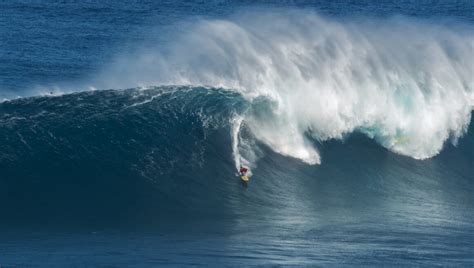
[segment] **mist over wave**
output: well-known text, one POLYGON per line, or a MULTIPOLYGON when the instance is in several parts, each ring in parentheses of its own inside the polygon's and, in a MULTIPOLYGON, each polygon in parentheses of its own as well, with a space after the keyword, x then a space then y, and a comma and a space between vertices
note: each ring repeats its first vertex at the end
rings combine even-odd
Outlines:
POLYGON ((256 138, 281 154, 301 159, 310 164, 320 163, 320 157, 313 142, 344 138, 347 133, 360 132, 372 138, 391 151, 418 159, 430 158, 440 152, 446 140, 454 142, 466 132, 474 104, 473 63, 474 32, 472 27, 459 25, 443 26, 401 17, 384 20, 365 20, 349 19, 337 21, 321 17, 314 13, 293 10, 288 12, 245 13, 228 20, 201 20, 170 42, 170 47, 159 47, 142 52, 140 57, 118 59, 116 64, 99 76, 101 86, 116 88, 165 84, 182 85, 204 85, 235 90, 249 100, 263 103, 246 112, 244 121, 256 138))

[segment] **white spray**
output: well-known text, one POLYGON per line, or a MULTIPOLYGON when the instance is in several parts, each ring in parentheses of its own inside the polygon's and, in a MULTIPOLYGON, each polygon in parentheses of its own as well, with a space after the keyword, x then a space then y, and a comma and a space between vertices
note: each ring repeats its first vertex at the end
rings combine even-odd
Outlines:
MULTIPOLYGON (((274 105, 265 113, 249 113, 243 121, 255 137, 278 153, 300 159, 311 164, 321 163, 319 153, 306 137, 310 136, 319 141, 342 138, 345 134, 357 131, 365 134, 392 151, 418 159, 431 157, 439 153, 448 138, 455 143, 466 131, 474 105, 474 31, 472 26, 461 25, 448 27, 400 18, 385 20, 360 21, 352 20, 336 21, 323 18, 315 14, 297 10, 289 12, 264 12, 244 14, 231 20, 217 20, 201 21, 191 28, 188 33, 174 40, 168 54, 161 54, 159 48, 145 52, 139 58, 125 58, 99 78, 109 83, 104 87, 120 87, 168 84, 203 85, 226 88, 237 91, 250 101, 263 98, 270 100, 274 105)), ((242 158, 239 153, 239 131, 243 119, 236 119, 233 130, 233 148, 236 165, 240 165, 242 158)))
POLYGON ((241 156, 239 150, 239 137, 240 129, 242 122, 243 118, 239 116, 235 116, 231 121, 232 125, 232 149, 234 160, 236 170, 240 170, 239 169, 241 165, 241 156))
POLYGON ((241 129, 244 117, 236 115, 231 119, 232 131, 232 151, 236 170, 239 171, 241 166, 249 168, 248 176, 252 176, 251 168, 255 167, 255 163, 257 158, 255 151, 254 144, 251 144, 247 141, 241 137, 241 129))

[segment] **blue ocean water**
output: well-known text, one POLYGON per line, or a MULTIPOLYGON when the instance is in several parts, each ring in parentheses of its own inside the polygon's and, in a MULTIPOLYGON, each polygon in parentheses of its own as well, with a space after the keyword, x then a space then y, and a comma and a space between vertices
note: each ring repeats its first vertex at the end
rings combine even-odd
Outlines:
POLYGON ((45 1, 9 1, 0 3, 0 157, 0 267, 142 267, 199 265, 228 266, 273 265, 470 266, 474 264, 474 131, 471 117, 474 104, 474 26, 472 1, 190 1, 67 3, 45 1), (240 164, 250 167, 250 183, 244 185, 235 174, 240 164))

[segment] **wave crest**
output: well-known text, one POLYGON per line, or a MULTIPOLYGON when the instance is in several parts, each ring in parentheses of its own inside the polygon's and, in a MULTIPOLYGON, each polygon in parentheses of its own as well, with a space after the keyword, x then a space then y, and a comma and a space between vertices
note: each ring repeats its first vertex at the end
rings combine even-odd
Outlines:
POLYGON ((466 131, 474 105, 473 66, 474 31, 471 26, 455 25, 445 26, 404 18, 394 18, 386 20, 331 20, 309 12, 294 10, 290 12, 245 13, 228 20, 205 20, 197 22, 184 34, 171 41, 168 49, 155 48, 144 52, 140 58, 122 58, 100 78, 112 87, 121 87, 166 84, 204 85, 235 90, 252 102, 261 102, 262 98, 269 100, 268 106, 256 105, 245 114, 245 123, 257 138, 281 154, 298 158, 312 164, 320 163, 320 157, 311 139, 322 141, 342 138, 347 134, 357 131, 365 134, 392 151, 418 159, 430 158, 440 152, 446 140, 456 141, 466 131))

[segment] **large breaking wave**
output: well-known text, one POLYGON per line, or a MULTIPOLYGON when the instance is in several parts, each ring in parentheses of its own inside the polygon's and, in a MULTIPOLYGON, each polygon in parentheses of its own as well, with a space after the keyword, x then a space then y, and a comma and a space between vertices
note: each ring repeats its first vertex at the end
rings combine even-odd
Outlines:
POLYGON ((269 146, 278 153, 300 159, 311 164, 320 163, 321 159, 313 142, 334 139, 343 139, 348 133, 359 132, 375 139, 378 143, 394 152, 418 159, 425 159, 438 154, 447 140, 455 142, 466 131, 474 104, 473 63, 474 32, 471 26, 451 24, 443 25, 403 18, 394 18, 386 20, 366 20, 348 19, 336 21, 321 17, 316 14, 298 10, 290 12, 247 13, 228 20, 205 20, 195 23, 172 40, 171 45, 141 51, 138 57, 124 57, 97 78, 96 86, 118 88, 167 84, 220 87, 236 91, 250 101, 262 103, 259 107, 244 115, 244 121, 256 138, 269 146))
MULTIPOLYGON (((102 220, 123 224, 135 222, 153 225, 171 218, 200 217, 235 219, 243 215, 259 217, 276 209, 292 222, 315 206, 325 207, 336 199, 344 203, 361 202, 368 207, 391 199, 404 200, 411 195, 418 197, 414 203, 430 204, 435 200, 444 200, 442 196, 432 197, 442 188, 461 200, 467 200, 470 192, 466 184, 472 177, 473 138, 471 125, 469 135, 461 139, 459 149, 448 146, 439 157, 422 162, 390 153, 358 133, 350 136, 344 144, 334 141, 317 144, 326 160, 322 166, 311 166, 272 152, 275 148, 262 144, 253 134, 260 129, 254 129, 248 120, 259 120, 259 115, 271 110, 273 104, 259 98, 249 102, 238 93, 222 89, 198 87, 158 87, 149 89, 109 90, 77 93, 54 97, 40 97, 24 98, 0 103, 0 208, 5 218, 0 225, 10 220, 18 220, 22 224, 36 222, 56 223, 66 221, 76 223, 100 224, 102 220), (240 161, 247 161, 255 175, 248 192, 238 183, 240 179, 234 176, 240 161), (373 202, 374 196, 385 196, 387 192, 391 197, 373 202), (445 189, 444 177, 453 184, 445 189), (327 190, 328 185, 336 185, 339 190, 327 190)), ((469 210, 460 205, 456 210, 461 216, 469 210)), ((452 217, 454 213, 451 207, 448 214, 452 217)))
MULTIPOLYGON (((252 108, 229 119, 235 124, 232 131, 235 165, 240 165, 240 160, 252 166, 258 157, 251 145, 239 140, 240 125, 244 124, 256 139, 283 155, 298 158, 309 164, 319 164, 322 158, 313 144, 333 139, 343 139, 351 133, 363 133, 391 151, 418 159, 429 158, 439 153, 448 139, 454 144, 466 132, 474 105, 474 64, 474 30, 472 26, 456 22, 437 23, 401 17, 387 19, 325 18, 313 13, 300 10, 284 11, 275 10, 243 13, 226 20, 202 20, 183 23, 184 31, 170 36, 167 43, 144 49, 139 49, 130 56, 120 56, 87 84, 87 88, 114 89, 168 85, 184 85, 190 87, 222 88, 239 94, 252 104, 252 108)), ((51 92, 72 92, 65 87, 51 92)))
MULTIPOLYGON (((90 85, 103 90, 79 92, 57 96, 52 88, 46 95, 0 102, 0 226, 3 244, 8 246, 5 256, 23 256, 25 242, 33 241, 33 248, 56 244, 58 248, 70 242, 70 226, 86 232, 79 236, 71 252, 63 250, 58 258, 39 258, 41 265, 46 260, 69 260, 84 246, 93 250, 105 248, 104 258, 136 264, 136 258, 169 261, 166 252, 180 260, 222 257, 227 261, 260 260, 292 266, 296 251, 302 264, 341 262, 376 263, 413 264, 472 263, 473 225, 474 123, 472 119, 473 99, 473 28, 459 24, 435 25, 403 18, 359 21, 354 19, 329 20, 307 12, 244 14, 229 20, 211 20, 199 21, 169 40, 169 44, 136 53, 137 57, 122 57, 97 76, 90 85), (110 237, 107 233, 117 227, 131 228, 134 233, 148 228, 159 230, 158 234, 137 239, 122 231, 110 237), (235 171, 241 163, 250 166, 254 175, 248 184, 242 184, 235 171), (12 243, 7 231, 24 226, 20 241, 12 243), (129 241, 112 252, 105 242, 129 241), (121 258, 120 254, 131 250, 139 252, 134 258, 121 258), (46 236, 36 236, 37 226, 48 229, 46 236), (60 233, 61 240, 51 239, 50 234, 60 233), (421 161, 411 159, 429 157, 441 152, 435 157, 421 161)), ((44 251, 26 256, 30 261, 44 251)))

